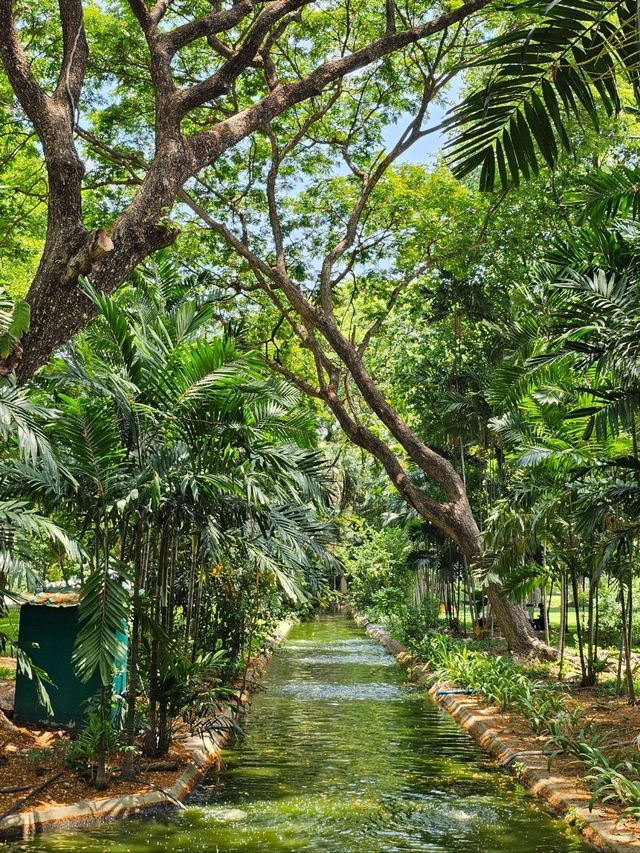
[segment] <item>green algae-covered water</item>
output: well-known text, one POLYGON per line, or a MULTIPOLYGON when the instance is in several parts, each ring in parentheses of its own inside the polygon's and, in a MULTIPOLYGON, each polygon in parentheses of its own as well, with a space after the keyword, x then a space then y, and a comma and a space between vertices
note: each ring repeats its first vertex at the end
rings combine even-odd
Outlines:
MULTIPOLYGON (((192 797, 187 810, 45 836, 27 845, 33 851, 109 851, 113 853, 265 851, 322 851, 326 853, 392 853, 398 851, 557 853, 592 850, 562 822, 553 818, 512 779, 500 772, 464 731, 423 692, 411 687, 393 658, 345 617, 325 617, 294 627, 287 643, 275 653, 262 690, 257 694, 239 742, 226 751, 222 770, 211 774, 192 797)), ((25 849, 25 845, 11 845, 11 849, 25 849)))

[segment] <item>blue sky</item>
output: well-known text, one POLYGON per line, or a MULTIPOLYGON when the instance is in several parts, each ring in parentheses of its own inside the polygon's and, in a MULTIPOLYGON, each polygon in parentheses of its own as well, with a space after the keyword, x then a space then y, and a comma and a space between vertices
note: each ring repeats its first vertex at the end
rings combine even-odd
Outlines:
MULTIPOLYGON (((421 139, 399 158, 397 162, 418 164, 431 161, 441 153, 446 141, 446 134, 439 130, 435 130, 421 139)), ((437 128, 442 122, 446 115, 459 98, 462 92, 462 80, 458 75, 450 83, 443 98, 431 106, 428 112, 428 116, 424 123, 425 128, 437 128)), ((394 144, 412 117, 409 113, 402 116, 398 123, 387 128, 384 134, 385 143, 389 147, 394 144)))

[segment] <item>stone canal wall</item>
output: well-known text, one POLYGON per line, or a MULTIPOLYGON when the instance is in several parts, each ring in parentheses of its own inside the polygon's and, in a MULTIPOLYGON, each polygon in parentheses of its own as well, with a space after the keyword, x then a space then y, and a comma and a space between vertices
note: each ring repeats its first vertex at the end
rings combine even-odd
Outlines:
MULTIPOLYGON (((447 684, 439 682, 430 687, 429 693, 436 702, 445 709, 467 730, 482 747, 494 756, 502 767, 512 767, 517 764, 519 777, 535 796, 545 800, 554 812, 562 816, 579 830, 584 837, 599 850, 621 853, 625 851, 640 851, 640 835, 622 830, 610 811, 589 806, 590 795, 583 789, 577 787, 573 779, 548 768, 547 759, 540 755, 526 755, 532 744, 510 730, 508 718, 485 705, 476 697, 451 690, 447 684)), ((357 613, 353 615, 357 624, 387 649, 410 674, 414 681, 431 683, 433 674, 429 667, 410 653, 382 627, 372 622, 366 617, 357 613)))

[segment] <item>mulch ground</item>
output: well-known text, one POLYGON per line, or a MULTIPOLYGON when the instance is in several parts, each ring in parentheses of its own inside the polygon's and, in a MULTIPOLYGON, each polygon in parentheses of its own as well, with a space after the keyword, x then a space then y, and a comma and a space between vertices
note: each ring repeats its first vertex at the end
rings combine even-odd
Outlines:
MULTIPOLYGON (((139 780, 129 781, 118 778, 116 769, 106 789, 100 790, 72 770, 63 768, 59 759, 61 744, 70 737, 66 732, 35 729, 19 726, 9 728, 5 726, 0 729, 0 817, 18 801, 25 797, 44 782, 62 772, 61 776, 14 811, 18 812, 46 806, 71 804, 83 799, 129 794, 171 787, 180 770, 162 771, 146 771, 144 761, 140 761, 139 780), (27 790, 16 791, 16 786, 27 790)), ((188 758, 177 745, 165 760, 178 762, 179 769, 188 763, 188 758)))
MULTIPOLYGON (((171 786, 189 759, 178 741, 163 761, 178 763, 178 770, 146 770, 149 761, 139 760, 139 779, 132 781, 120 779, 115 767, 106 789, 98 789, 71 769, 65 769, 62 764, 61 755, 71 736, 67 731, 52 729, 39 729, 0 722, 0 820, 11 807, 41 785, 61 772, 57 779, 16 809, 16 813, 46 806, 71 804, 83 799, 140 793, 171 786)), ((15 681, 0 680, 0 710, 12 714, 15 681)), ((0 656, 0 667, 15 668, 15 659, 0 656)))
MULTIPOLYGON (((575 708, 579 708, 579 727, 588 731, 590 725, 595 727, 602 738, 601 747, 608 757, 616 756, 633 758, 637 762, 640 757, 640 743, 636 740, 640 735, 640 705, 630 707, 625 697, 609 695, 602 685, 595 688, 580 688, 579 683, 579 669, 577 655, 575 661, 570 654, 565 664, 563 682, 569 696, 568 702, 575 708)), ((526 745, 526 749, 544 749, 548 735, 537 735, 524 719, 512 713, 502 713, 505 733, 514 735, 526 745)), ((591 795, 585 778, 585 765, 570 756, 556 756, 551 763, 551 769, 564 776, 571 777, 577 788, 591 795)), ((640 834, 640 823, 634 819, 620 820, 622 810, 610 804, 602 804, 599 800, 598 807, 615 820, 619 819, 618 828, 635 835, 640 834)), ((540 671, 552 682, 557 683, 554 675, 557 671, 557 666, 553 666, 550 673, 545 670, 540 671)), ((603 674, 602 680, 614 680, 614 671, 603 674)), ((531 666, 531 661, 525 661, 524 666, 531 666)), ((483 702, 483 706, 491 708, 490 704, 483 702)))

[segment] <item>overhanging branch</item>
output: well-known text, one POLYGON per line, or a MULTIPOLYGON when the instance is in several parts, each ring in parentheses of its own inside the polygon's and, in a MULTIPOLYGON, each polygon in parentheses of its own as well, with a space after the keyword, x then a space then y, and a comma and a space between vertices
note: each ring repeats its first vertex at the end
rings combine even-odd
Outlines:
POLYGON ((269 122, 292 106, 322 93, 331 83, 405 47, 436 33, 443 31, 486 6, 491 0, 470 0, 456 9, 441 15, 424 24, 376 40, 364 47, 348 55, 322 64, 300 81, 279 85, 258 103, 231 117, 220 122, 212 129, 195 134, 190 140, 197 172, 206 167, 223 152, 269 122))
POLYGON ((176 93, 179 113, 183 116, 196 107, 213 100, 225 93, 241 73, 253 63, 263 42, 276 24, 291 13, 308 4, 312 0, 274 0, 260 13, 244 38, 241 44, 212 76, 188 88, 180 90, 176 93))
POLYGON ((179 50, 201 38, 227 31, 236 26, 254 10, 259 4, 258 0, 239 0, 229 10, 215 11, 208 15, 186 23, 172 30, 164 36, 165 45, 172 56, 179 50))

